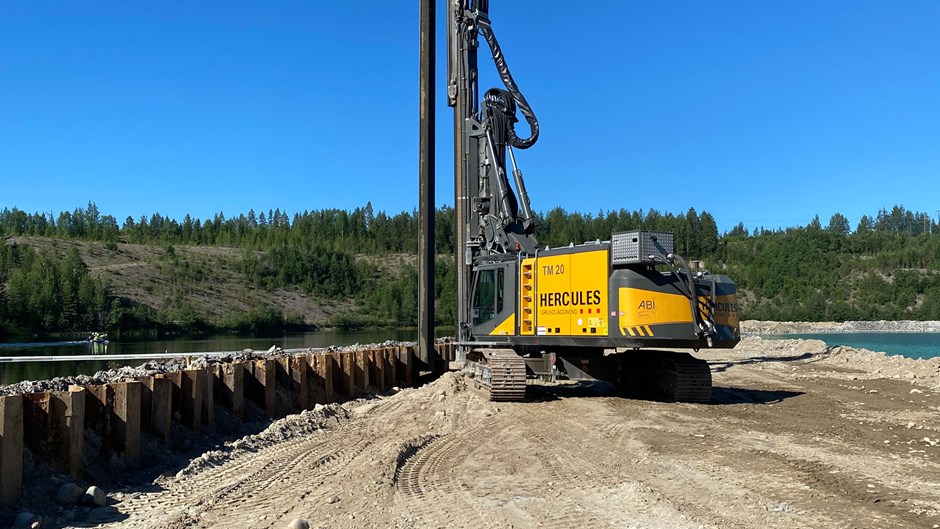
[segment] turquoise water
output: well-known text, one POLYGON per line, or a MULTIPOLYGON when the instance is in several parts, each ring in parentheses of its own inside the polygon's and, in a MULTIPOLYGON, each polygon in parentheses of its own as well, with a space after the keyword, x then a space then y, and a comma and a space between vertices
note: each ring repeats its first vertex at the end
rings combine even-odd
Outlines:
POLYGON ((802 334, 761 335, 766 339, 819 339, 831 346, 843 345, 856 348, 860 348, 918 359, 940 357, 940 333, 889 333, 865 332, 859 333, 802 334))

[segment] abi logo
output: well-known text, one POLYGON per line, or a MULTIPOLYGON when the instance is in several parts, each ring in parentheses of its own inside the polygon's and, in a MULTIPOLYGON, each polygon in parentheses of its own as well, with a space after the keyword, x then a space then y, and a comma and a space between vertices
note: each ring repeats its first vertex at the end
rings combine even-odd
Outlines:
POLYGON ((637 309, 650 310, 655 310, 656 308, 654 300, 641 300, 637 308, 637 309))

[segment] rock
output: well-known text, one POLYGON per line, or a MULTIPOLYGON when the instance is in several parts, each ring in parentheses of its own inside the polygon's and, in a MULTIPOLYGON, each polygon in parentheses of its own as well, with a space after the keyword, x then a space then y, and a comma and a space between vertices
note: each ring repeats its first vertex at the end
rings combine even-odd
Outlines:
POLYGON ((81 487, 71 482, 66 482, 60 486, 55 495, 54 500, 57 503, 61 505, 77 505, 81 500, 85 492, 81 487))
POLYGON ((332 495, 327 499, 326 503, 329 504, 334 504, 340 501, 340 498, 336 495, 332 495))
POLYGON ((103 490, 96 486, 91 486, 86 491, 82 499, 82 504, 92 506, 101 507, 107 505, 107 496, 103 490))
POLYGON ((76 519, 76 512, 73 510, 65 510, 59 517, 58 522, 68 524, 72 522, 76 519))
POLYGON ((37 522, 41 524, 41 519, 37 516, 31 513, 23 511, 17 514, 14 521, 13 528, 16 529, 26 529, 32 527, 33 524, 37 522))
POLYGON ((126 466, 123 458, 116 453, 112 453, 110 460, 110 464, 113 469, 119 470, 123 470, 126 466))
POLYGON ((97 523, 101 523, 109 521, 116 521, 116 517, 119 515, 119 511, 113 506, 104 506, 93 509, 89 514, 89 520, 97 523))
POLYGON ((288 524, 287 529, 309 529, 310 526, 307 520, 299 518, 293 520, 288 524))

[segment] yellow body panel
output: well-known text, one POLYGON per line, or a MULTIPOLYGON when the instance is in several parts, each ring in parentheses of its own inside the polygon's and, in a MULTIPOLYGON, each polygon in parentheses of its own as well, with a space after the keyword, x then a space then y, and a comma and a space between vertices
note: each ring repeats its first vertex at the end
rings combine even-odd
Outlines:
POLYGON ((523 316, 522 335, 568 336, 606 336, 608 332, 608 318, 606 312, 608 300, 608 250, 604 249, 526 259, 522 261, 522 277, 520 282, 523 316), (531 303, 532 325, 526 325, 527 303, 531 303), (526 277, 527 270, 531 278, 526 277))
POLYGON ((619 299, 620 328, 622 336, 653 336, 650 325, 687 322, 691 323, 692 319, 691 307, 688 298, 682 295, 665 293, 629 288, 619 288, 619 299))
POLYGON ((716 305, 714 313, 714 320, 716 325, 722 325, 739 328, 739 319, 736 310, 736 295, 729 296, 716 296, 716 305))
POLYGON ((490 335, 515 335, 515 314, 513 313, 508 317, 491 332, 490 335))
MULTIPOLYGON (((619 294, 620 331, 623 336, 654 336, 651 326, 661 324, 692 323, 692 309, 688 298, 684 295, 665 293, 629 288, 620 288, 619 294)), ((738 326, 738 320, 735 308, 735 296, 717 296, 714 315, 714 320, 717 325, 738 326)), ((699 297, 701 303, 707 303, 707 298, 699 297)))

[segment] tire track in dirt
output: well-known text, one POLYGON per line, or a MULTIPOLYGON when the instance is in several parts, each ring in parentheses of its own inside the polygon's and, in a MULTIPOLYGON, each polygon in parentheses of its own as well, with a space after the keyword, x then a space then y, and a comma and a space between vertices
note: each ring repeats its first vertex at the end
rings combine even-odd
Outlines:
POLYGON ((679 511, 691 511, 636 478, 632 454, 628 451, 623 454, 613 451, 596 452, 594 447, 603 447, 609 443, 603 431, 604 423, 609 422, 609 414, 599 413, 595 398, 586 408, 581 399, 558 399, 545 402, 528 402, 511 405, 504 410, 504 422, 512 426, 508 435, 491 441, 505 447, 498 455, 503 460, 492 460, 494 465, 525 457, 530 469, 513 476, 514 483, 511 491, 503 490, 497 494, 513 497, 500 506, 503 522, 493 526, 504 526, 511 522, 517 527, 563 528, 578 527, 630 527, 644 520, 654 526, 664 520, 667 526, 685 527, 688 523, 687 516, 679 511), (620 501, 642 506, 633 508, 644 513, 638 518, 618 509, 610 509, 611 500, 616 497, 620 501))
MULTIPOLYGON (((541 455, 537 460, 542 469, 541 487, 545 487, 545 478, 552 484, 567 484, 565 494, 553 500, 551 508, 532 513, 539 522, 539 526, 548 529, 564 529, 579 526, 597 528, 612 527, 607 518, 598 517, 593 513, 598 512, 595 505, 585 499, 585 493, 589 490, 603 490, 607 488, 605 484, 597 481, 602 475, 562 444, 557 437, 549 437, 537 431, 528 431, 526 437, 532 450, 541 455)), ((539 487, 540 483, 533 483, 532 486, 539 487)))
MULTIPOLYGON (((401 399, 383 399, 357 408, 359 414, 337 427, 269 447, 222 471, 211 472, 207 479, 196 478, 185 480, 186 496, 194 491, 210 491, 200 503, 199 515, 202 521, 216 527, 225 527, 233 510, 250 515, 264 515, 273 523, 315 492, 316 486, 322 482, 322 478, 336 473, 349 464, 376 440, 381 438, 382 427, 375 431, 369 418, 390 416, 405 404, 401 399), (274 488, 293 491, 290 497, 266 492, 274 488), (223 485, 232 475, 244 475, 229 485, 223 485), (255 469, 244 476, 247 467, 255 469)), ((327 496, 323 491, 316 496, 327 496)), ((237 523, 231 527, 243 527, 237 523)))
POLYGON ((396 500, 415 522, 432 525, 443 517, 449 518, 448 527, 474 527, 486 521, 486 516, 467 499, 465 488, 460 486, 457 476, 461 474, 459 469, 476 448, 490 437, 497 435, 504 425, 501 417, 496 417, 460 434, 450 434, 436 438, 419 446, 417 451, 405 460, 396 473, 396 500))
POLYGON ((585 444, 571 443, 573 437, 584 442, 583 429, 543 409, 545 403, 520 403, 506 405, 496 420, 491 420, 465 433, 438 438, 426 444, 406 461, 398 474, 397 490, 400 502, 412 508, 416 521, 429 522, 440 519, 445 512, 456 518, 448 523, 449 527, 473 527, 488 522, 493 526, 503 526, 513 523, 552 529, 582 526, 611 527, 610 521, 595 515, 600 509, 587 496, 595 493, 602 497, 605 489, 618 481, 619 476, 605 475, 600 466, 583 461, 585 444), (504 490, 495 495, 489 495, 477 481, 488 479, 488 469, 498 473, 501 468, 510 468, 511 462, 523 459, 528 463, 530 468, 525 475, 517 475, 511 491, 504 490), (486 458, 488 466, 474 476, 472 466, 467 464, 470 457, 486 458), (543 496, 547 490, 546 483, 552 483, 564 488, 564 493, 549 500, 543 496), (460 506, 455 510, 455 497, 460 499, 460 506), (461 483, 469 479, 473 484, 461 483), (582 482, 591 486, 581 487, 582 482), (508 500, 498 496, 510 496, 508 500))
POLYGON ((229 518, 233 509, 246 515, 257 512, 268 515, 292 505, 279 495, 267 493, 272 488, 290 487, 300 481, 312 481, 311 487, 315 486, 318 477, 350 461, 365 443, 348 443, 348 436, 323 440, 318 437, 314 439, 303 439, 270 447, 262 451, 234 459, 228 464, 206 469, 198 474, 187 476, 170 486, 168 490, 154 495, 146 494, 124 503, 121 510, 132 514, 132 518, 124 522, 121 527, 158 527, 178 525, 198 519, 201 525, 214 520, 214 527, 244 527, 240 521, 230 525, 223 521, 229 518))
MULTIPOLYGON (((234 486, 223 489, 200 514, 204 524, 213 527, 244 527, 240 522, 231 523, 230 512, 264 515, 271 519, 272 524, 315 491, 320 479, 327 474, 333 474, 353 461, 371 442, 363 438, 356 442, 347 435, 327 442, 299 444, 294 451, 277 455, 273 463, 266 465, 254 475, 241 481, 234 486), (286 495, 280 494, 279 491, 291 491, 286 495)), ((267 457, 268 462, 273 458, 267 457)))
POLYGON ((277 520, 306 502, 326 503, 331 489, 318 490, 325 478, 336 474, 362 454, 374 455, 369 446, 395 430, 394 424, 401 414, 414 414, 415 410, 407 409, 408 399, 391 397, 352 408, 353 416, 339 425, 262 446, 219 456, 222 460, 197 461, 198 468, 169 482, 166 489, 156 493, 146 493, 124 500, 120 509, 132 515, 119 527, 246 527, 245 520, 252 520, 251 527, 273 527, 283 525, 277 520))
MULTIPOLYGON (((125 522, 136 528, 135 519, 139 518, 145 528, 163 523, 180 522, 185 518, 190 518, 200 510, 204 510, 204 505, 212 502, 213 495, 224 494, 225 488, 235 490, 250 477, 257 474, 258 462, 253 453, 237 455, 220 463, 210 463, 201 468, 195 473, 178 477, 167 484, 164 490, 152 493, 144 493, 131 499, 125 498, 120 509, 132 515, 131 519, 125 522)), ((278 453, 289 452, 299 444, 304 443, 303 439, 295 439, 283 442, 278 448, 278 453)))
POLYGON ((877 484, 863 475, 852 475, 838 468, 823 462, 803 459, 793 459, 774 454, 773 458, 792 469, 809 492, 802 495, 824 501, 834 519, 844 518, 853 512, 864 510, 873 527, 916 527, 923 521, 920 516, 910 511, 913 499, 909 492, 895 490, 883 484, 877 484))
MULTIPOLYGON (((881 471, 898 467, 899 461, 885 462, 874 453, 867 454, 869 466, 859 466, 855 460, 858 452, 866 449, 842 438, 848 430, 859 436, 871 436, 870 432, 852 423, 840 425, 838 445, 824 444, 832 422, 819 422, 817 408, 822 407, 835 413, 850 408, 827 392, 823 395, 813 395, 814 403, 807 403, 809 396, 801 397, 800 404, 795 401, 774 402, 775 407, 751 402, 725 406, 714 405, 688 410, 694 417, 685 418, 682 410, 635 416, 610 426, 606 432, 618 436, 626 436, 632 425, 638 436, 648 440, 652 437, 644 425, 661 423, 671 419, 678 424, 705 426, 699 440, 691 438, 692 428, 685 435, 660 428, 654 435, 659 437, 651 453, 659 462, 673 458, 683 464, 715 475, 743 460, 752 461, 742 473, 724 480, 737 488, 765 491, 760 501, 772 513, 771 517, 788 515, 805 523, 813 517, 825 526, 863 514, 877 527, 917 527, 922 522, 915 510, 918 505, 929 505, 929 499, 914 488, 895 488, 881 471), (783 408, 788 420, 785 427, 771 418, 782 413, 774 408, 783 408)), ((633 410, 631 403, 610 401, 611 409, 633 410)))
POLYGON ((324 432, 324 440, 303 439, 292 449, 287 452, 265 449, 265 461, 275 460, 274 465, 261 467, 260 473, 263 477, 259 483, 258 476, 240 481, 234 490, 224 490, 211 507, 201 513, 201 525, 213 527, 244 527, 243 522, 231 520, 230 512, 244 513, 251 519, 264 517, 265 523, 255 524, 262 527, 279 527, 285 524, 284 517, 307 502, 325 503, 330 495, 330 488, 322 489, 324 479, 339 474, 360 458, 367 459, 375 455, 371 448, 376 442, 389 434, 397 412, 406 405, 404 399, 383 399, 375 403, 371 402, 353 409, 356 416, 339 427, 324 432))
MULTIPOLYGON (((625 494, 638 504, 650 504, 650 520, 672 519, 679 511, 674 504, 645 484, 642 476, 637 476, 634 454, 628 451, 622 454, 612 451, 606 456, 591 452, 592 447, 601 447, 609 444, 607 440, 617 428, 609 428, 632 420, 617 421, 602 408, 595 406, 599 399, 592 399, 588 405, 581 399, 575 398, 543 403, 526 404, 526 420, 530 427, 524 433, 532 451, 541 455, 538 460, 546 477, 540 483, 562 484, 564 491, 562 495, 552 499, 550 508, 538 513, 539 527, 562 528, 579 526, 594 527, 620 527, 629 526, 637 521, 609 508, 609 498, 615 495, 621 498, 625 494)), ((621 441, 628 436, 619 435, 621 441)))
MULTIPOLYGON (((606 466, 602 458, 584 457, 585 462, 594 463, 595 475, 605 479, 609 490, 625 480, 640 497, 639 503, 655 505, 653 518, 676 518, 676 523, 692 521, 729 529, 739 526, 721 517, 721 512, 747 510, 755 516, 766 518, 768 524, 779 524, 782 520, 768 516, 763 507, 741 495, 736 497, 732 483, 720 483, 718 468, 696 464, 709 455, 709 448, 691 448, 696 438, 691 438, 693 432, 708 426, 707 420, 699 416, 700 411, 708 409, 708 405, 646 402, 616 397, 603 397, 594 400, 574 399, 566 403, 569 407, 556 421, 559 425, 576 432, 572 437, 578 438, 582 444, 621 447, 622 452, 611 451, 606 466), (657 445, 677 449, 680 454, 692 453, 697 457, 690 462, 661 450, 657 445), (701 502, 700 495, 710 488, 717 499, 707 504, 701 502), (682 426, 669 428, 669 424, 682 426)), ((570 443, 566 446, 577 457, 581 444, 570 443)), ((603 505, 597 505, 601 512, 606 512, 603 505)))
MULTIPOLYGON (((352 428, 350 424, 355 418, 327 416, 314 421, 338 419, 340 424, 307 434, 296 434, 291 438, 258 448, 249 448, 227 454, 218 453, 215 459, 194 462, 198 467, 169 481, 164 490, 126 497, 120 506, 121 510, 132 516, 119 527, 170 527, 199 525, 214 518, 229 519, 232 508, 245 513, 256 511, 268 515, 292 507, 291 502, 285 502, 273 489, 296 486, 299 481, 312 481, 309 487, 314 487, 319 477, 331 473, 348 463, 367 445, 378 437, 352 428)), ((379 402, 364 413, 383 416, 387 408, 398 407, 397 403, 379 402)), ((298 497, 302 499, 310 492, 306 491, 298 497)), ((223 521, 215 526, 226 526, 223 521)), ((232 527, 244 527, 238 523, 232 527)))

